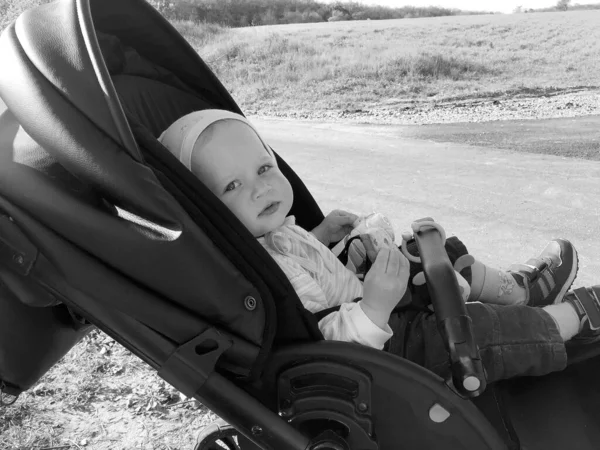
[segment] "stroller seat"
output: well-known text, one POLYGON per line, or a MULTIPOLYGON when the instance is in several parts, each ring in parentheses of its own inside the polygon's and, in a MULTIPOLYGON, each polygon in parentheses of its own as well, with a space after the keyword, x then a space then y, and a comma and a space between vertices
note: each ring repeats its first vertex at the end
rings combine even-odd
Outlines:
MULTIPOLYGON (((230 211, 155 139, 171 122, 194 110, 218 107, 242 114, 239 107, 189 44, 145 0, 60 0, 24 13, 0 38, 0 57, 11 69, 0 72, 0 97, 6 105, 0 112, 0 386, 14 395, 28 388, 94 325, 136 354, 185 395, 196 398, 234 426, 243 437, 243 448, 308 449, 425 449, 446 448, 472 450, 518 448, 517 438, 506 430, 505 422, 495 428, 470 399, 460 397, 447 381, 399 357, 350 343, 324 341, 314 316, 305 310, 282 271, 230 211), (34 326, 16 330, 12 323, 30 323, 34 326), (43 341, 56 343, 51 347, 39 345, 43 341), (31 355, 25 365, 22 354, 31 355)), ((291 213, 304 228, 313 229, 324 217, 307 188, 284 160, 277 155, 279 166, 292 185, 295 199, 291 213)), ((442 246, 424 236, 423 245, 442 246)))

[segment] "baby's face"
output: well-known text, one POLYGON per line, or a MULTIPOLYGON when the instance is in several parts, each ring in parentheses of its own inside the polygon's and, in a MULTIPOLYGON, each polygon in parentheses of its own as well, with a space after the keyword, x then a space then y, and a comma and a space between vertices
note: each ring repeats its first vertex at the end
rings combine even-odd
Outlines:
POLYGON ((236 216, 250 231, 257 238, 282 225, 291 208, 293 200, 293 193, 290 183, 278 169, 274 156, 268 151, 252 128, 236 120, 224 120, 214 124, 206 131, 207 135, 199 139, 194 148, 191 162, 192 172, 202 180, 205 184, 236 216))

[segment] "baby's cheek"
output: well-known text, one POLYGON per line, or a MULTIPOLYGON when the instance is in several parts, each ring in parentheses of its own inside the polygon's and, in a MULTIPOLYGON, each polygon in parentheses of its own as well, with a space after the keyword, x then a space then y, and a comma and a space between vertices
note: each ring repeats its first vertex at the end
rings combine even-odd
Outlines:
POLYGON ((250 215, 248 211, 248 206, 243 204, 243 202, 237 201, 229 201, 225 203, 226 205, 239 220, 248 228, 250 228, 252 224, 249 219, 250 215))
POLYGON ((291 185, 283 175, 282 176, 280 191, 282 194, 282 200, 286 201, 287 211, 285 211, 285 215, 287 215, 292 206, 294 197, 293 192, 291 185))

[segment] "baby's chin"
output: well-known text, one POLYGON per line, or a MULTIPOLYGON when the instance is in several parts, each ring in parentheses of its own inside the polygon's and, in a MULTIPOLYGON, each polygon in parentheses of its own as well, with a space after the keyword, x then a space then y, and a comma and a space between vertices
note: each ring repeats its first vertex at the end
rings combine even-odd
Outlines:
POLYGON ((283 225, 288 214, 286 213, 284 216, 282 213, 281 217, 278 213, 277 217, 273 217, 266 223, 261 224, 261 226, 253 233, 255 237, 259 237, 263 236, 268 233, 275 231, 283 225))
POLYGON ((260 235, 263 235, 276 230, 281 227, 284 223, 284 220, 278 221, 280 220, 276 221, 275 221, 267 226, 263 227, 261 231, 262 231, 260 235))

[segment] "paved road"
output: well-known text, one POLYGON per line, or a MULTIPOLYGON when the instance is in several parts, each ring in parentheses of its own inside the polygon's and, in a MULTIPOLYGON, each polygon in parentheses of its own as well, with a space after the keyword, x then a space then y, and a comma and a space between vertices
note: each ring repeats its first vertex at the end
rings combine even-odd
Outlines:
POLYGON ((389 215, 398 231, 408 230, 413 219, 431 216, 444 226, 449 235, 455 234, 463 240, 473 255, 485 263, 503 268, 517 262, 523 262, 540 251, 548 240, 554 237, 567 237, 577 246, 580 257, 580 271, 575 286, 600 283, 600 162, 515 152, 451 143, 437 143, 403 137, 400 128, 391 126, 352 125, 253 119, 255 124, 269 142, 292 166, 305 182, 324 211, 342 207, 355 212, 379 211, 389 215))

